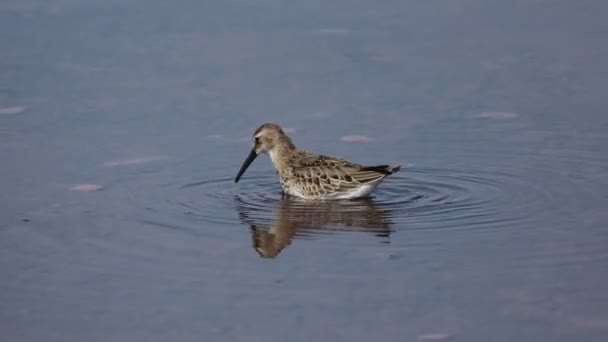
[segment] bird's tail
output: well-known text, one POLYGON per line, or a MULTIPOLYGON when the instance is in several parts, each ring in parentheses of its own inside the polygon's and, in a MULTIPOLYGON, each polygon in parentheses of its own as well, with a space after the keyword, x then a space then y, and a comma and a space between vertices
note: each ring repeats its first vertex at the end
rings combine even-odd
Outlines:
POLYGON ((401 168, 401 165, 398 165, 394 166, 389 166, 390 175, 391 174, 398 172, 401 168))
POLYGON ((364 168, 363 170, 366 171, 373 171, 387 175, 390 175, 397 172, 401 169, 401 165, 392 166, 390 165, 379 165, 377 166, 369 166, 364 168))

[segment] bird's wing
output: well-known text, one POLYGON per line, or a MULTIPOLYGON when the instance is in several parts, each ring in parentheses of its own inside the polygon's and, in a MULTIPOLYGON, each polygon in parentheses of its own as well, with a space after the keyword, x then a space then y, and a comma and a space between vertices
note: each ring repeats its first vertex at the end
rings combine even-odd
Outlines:
POLYGON ((328 165, 300 167, 291 169, 291 173, 294 181, 303 186, 319 186, 327 192, 349 192, 364 184, 372 183, 379 180, 393 172, 387 167, 382 166, 372 167, 361 166, 352 164, 339 164, 329 168, 328 165))
POLYGON ((346 192, 354 189, 363 184, 372 183, 398 171, 400 166, 393 167, 388 165, 366 166, 352 163, 343 159, 329 156, 315 154, 303 151, 300 151, 299 155, 293 156, 298 159, 294 163, 298 167, 292 167, 290 171, 294 180, 301 185, 318 185, 330 192, 346 192))

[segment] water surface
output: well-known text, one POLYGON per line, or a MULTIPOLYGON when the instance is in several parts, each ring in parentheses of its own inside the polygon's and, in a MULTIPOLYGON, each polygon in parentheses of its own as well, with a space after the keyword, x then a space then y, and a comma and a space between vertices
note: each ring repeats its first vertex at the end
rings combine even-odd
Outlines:
POLYGON ((0 4, 0 332, 2 341, 273 341, 453 340, 457 341, 605 341, 608 337, 608 298, 605 293, 608 270, 608 124, 606 91, 608 84, 607 5, 600 1, 489 1, 485 0, 364 2, 208 1, 6 1, 0 4), (266 156, 255 161, 237 185, 232 180, 250 148, 252 131, 263 122, 276 122, 286 127, 298 147, 367 164, 402 164, 404 169, 381 184, 371 199, 326 203, 304 202, 282 197, 277 179, 266 156))

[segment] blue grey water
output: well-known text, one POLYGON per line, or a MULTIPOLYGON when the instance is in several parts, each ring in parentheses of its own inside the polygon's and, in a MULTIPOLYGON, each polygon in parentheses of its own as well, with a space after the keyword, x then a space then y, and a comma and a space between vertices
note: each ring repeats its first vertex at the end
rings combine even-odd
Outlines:
POLYGON ((606 341, 608 337, 608 26, 606 1, 534 0, 281 1, 277 0, 178 1, 2 0, 0 12, 0 340, 5 341, 507 341, 606 341), (306 204, 281 197, 277 178, 267 157, 258 158, 237 185, 232 181, 250 148, 253 129, 267 121, 284 125, 298 147, 367 164, 401 163, 404 169, 384 182, 370 200, 306 204))

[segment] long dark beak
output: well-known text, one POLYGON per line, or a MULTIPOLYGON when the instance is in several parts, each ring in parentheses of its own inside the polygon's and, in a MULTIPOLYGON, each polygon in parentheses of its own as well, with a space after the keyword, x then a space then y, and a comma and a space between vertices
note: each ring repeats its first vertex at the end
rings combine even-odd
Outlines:
POLYGON ((235 179, 235 183, 238 182, 242 175, 257 156, 258 155, 255 151, 255 149, 252 149, 248 156, 242 165, 235 179))

